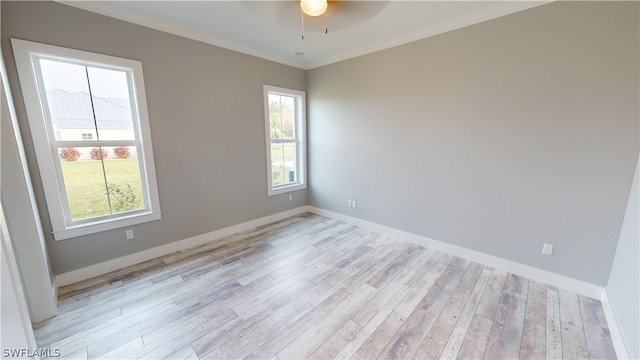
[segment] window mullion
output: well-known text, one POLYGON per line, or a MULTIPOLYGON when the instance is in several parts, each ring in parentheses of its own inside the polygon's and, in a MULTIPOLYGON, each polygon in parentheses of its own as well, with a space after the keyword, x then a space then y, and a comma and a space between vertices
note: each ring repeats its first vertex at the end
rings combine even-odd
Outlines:
POLYGON ((289 144, 296 143, 299 141, 296 139, 271 139, 270 143, 271 142, 273 144, 289 144))
POLYGON ((70 147, 104 147, 127 146, 138 146, 139 142, 132 140, 107 140, 103 141, 93 140, 81 140, 71 141, 67 140, 59 141, 53 141, 52 139, 51 144, 55 147, 59 148, 70 147))

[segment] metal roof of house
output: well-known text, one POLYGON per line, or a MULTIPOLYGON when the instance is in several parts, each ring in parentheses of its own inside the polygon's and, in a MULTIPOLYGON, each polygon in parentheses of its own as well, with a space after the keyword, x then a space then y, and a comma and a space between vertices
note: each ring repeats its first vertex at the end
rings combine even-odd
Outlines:
MULTIPOLYGON (((89 93, 84 92, 78 92, 72 93, 58 89, 54 89, 47 92, 48 103, 52 121, 53 124, 59 128, 95 128, 94 119, 89 93)), ((133 127, 131 113, 128 100, 122 99, 115 99, 93 96, 93 103, 95 111, 96 120, 98 128, 124 129, 129 129, 133 127)))

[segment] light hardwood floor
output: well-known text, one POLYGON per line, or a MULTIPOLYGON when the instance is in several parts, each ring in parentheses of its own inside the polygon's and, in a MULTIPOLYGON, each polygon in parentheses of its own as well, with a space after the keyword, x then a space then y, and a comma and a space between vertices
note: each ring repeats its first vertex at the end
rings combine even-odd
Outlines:
POLYGON ((486 358, 567 358, 616 358, 601 305, 599 301, 397 239, 312 214, 305 214, 62 288, 59 292, 59 316, 36 325, 35 333, 39 346, 59 349, 63 358, 156 359, 297 358, 394 358, 459 358, 463 359, 486 358))

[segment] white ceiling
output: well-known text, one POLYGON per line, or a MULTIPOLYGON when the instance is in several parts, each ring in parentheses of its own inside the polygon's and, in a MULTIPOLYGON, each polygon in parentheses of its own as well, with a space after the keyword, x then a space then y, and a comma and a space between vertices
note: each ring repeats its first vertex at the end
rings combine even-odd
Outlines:
POLYGON ((66 4, 145 26, 304 69, 309 69, 410 42, 544 4, 550 1, 330 1, 327 21, 328 33, 324 34, 325 18, 304 16, 305 39, 300 38, 302 33, 300 8, 298 1, 70 1, 58 0, 66 4), (301 58, 295 53, 304 53, 301 58))

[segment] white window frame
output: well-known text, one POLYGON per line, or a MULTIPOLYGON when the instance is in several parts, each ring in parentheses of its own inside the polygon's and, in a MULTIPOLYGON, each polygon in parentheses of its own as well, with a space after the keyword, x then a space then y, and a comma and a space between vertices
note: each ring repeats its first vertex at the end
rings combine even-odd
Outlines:
POLYGON ((142 68, 142 63, 138 61, 55 46, 16 39, 11 39, 15 59, 40 173, 55 240, 67 239, 161 219, 161 214, 157 185, 142 68), (128 72, 130 77, 130 92, 135 99, 132 103, 132 108, 138 153, 145 207, 141 210, 77 221, 71 221, 60 170, 60 158, 53 151, 51 144, 53 134, 50 134, 48 116, 43 109, 47 101, 41 97, 36 72, 38 68, 36 61, 39 57, 76 62, 82 64, 109 68, 128 72))
POLYGON ((267 168, 267 184, 268 196, 286 193, 307 188, 306 163, 306 93, 302 91, 268 85, 263 85, 265 123, 267 168), (295 97, 295 134, 297 147, 296 161, 297 181, 279 186, 273 186, 272 175, 271 147, 272 141, 270 131, 269 106, 268 94, 276 94, 295 97))

